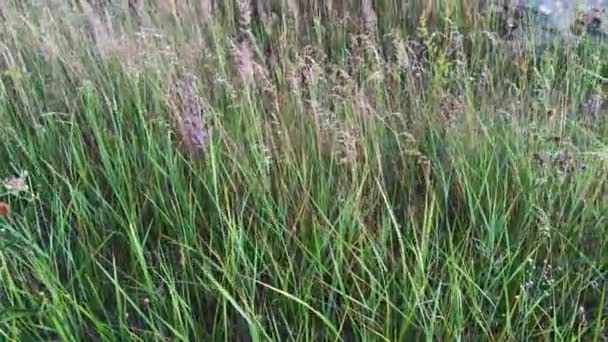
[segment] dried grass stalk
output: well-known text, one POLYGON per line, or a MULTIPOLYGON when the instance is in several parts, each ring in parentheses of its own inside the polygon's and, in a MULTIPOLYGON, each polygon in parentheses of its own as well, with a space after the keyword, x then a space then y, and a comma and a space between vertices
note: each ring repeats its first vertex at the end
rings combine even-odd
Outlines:
POLYGON ((299 17, 299 4, 297 0, 286 0, 286 7, 288 12, 290 16, 297 20, 299 17))
POLYGON ((253 51, 250 40, 246 38, 242 38, 238 44, 236 53, 237 61, 237 67, 238 71, 241 81, 245 84, 250 84, 253 79, 253 74, 254 72, 253 67, 254 59, 253 55, 253 51))
POLYGON ((367 34, 375 38, 377 31, 377 17, 376 12, 374 8, 372 0, 362 0, 362 12, 364 24, 365 29, 367 34))

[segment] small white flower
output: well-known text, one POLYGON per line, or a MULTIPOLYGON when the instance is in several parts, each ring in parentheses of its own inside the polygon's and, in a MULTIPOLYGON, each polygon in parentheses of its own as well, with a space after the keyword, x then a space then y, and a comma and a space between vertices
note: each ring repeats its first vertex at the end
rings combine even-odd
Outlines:
POLYGON ((3 185, 5 189, 9 192, 13 194, 18 195, 23 192, 29 192, 29 187, 27 183, 27 179, 28 173, 24 170, 19 177, 8 178, 3 181, 3 185))

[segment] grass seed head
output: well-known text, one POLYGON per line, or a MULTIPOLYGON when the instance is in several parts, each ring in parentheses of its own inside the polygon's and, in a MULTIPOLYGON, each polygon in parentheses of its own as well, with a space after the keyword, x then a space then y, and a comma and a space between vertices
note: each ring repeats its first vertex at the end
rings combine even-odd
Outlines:
POLYGON ((378 20, 376 12, 374 8, 372 0, 362 0, 362 12, 364 23, 365 29, 367 34, 372 37, 375 37, 377 30, 377 22, 378 20))
POLYGON ((170 97, 170 101, 172 105, 173 117, 181 138, 182 144, 192 153, 199 154, 206 151, 209 143, 209 133, 205 115, 206 109, 206 104, 196 93, 195 78, 190 75, 176 81, 172 86, 170 97))

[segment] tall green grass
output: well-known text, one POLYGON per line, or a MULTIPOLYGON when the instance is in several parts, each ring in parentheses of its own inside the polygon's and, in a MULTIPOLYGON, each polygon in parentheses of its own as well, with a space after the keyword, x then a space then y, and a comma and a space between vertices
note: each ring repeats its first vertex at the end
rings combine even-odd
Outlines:
POLYGON ((2 75, 0 94, 0 178, 7 178, 0 201, 10 205, 10 215, 0 218, 0 336, 8 341, 153 340, 515 340, 605 340, 607 336, 608 149, 606 120, 588 115, 583 104, 592 95, 605 96, 606 46, 590 43, 564 53, 560 46, 550 47, 538 56, 533 49, 519 54, 511 50, 518 42, 501 41, 490 19, 469 17, 471 2, 424 8, 425 1, 410 4, 376 2, 378 30, 369 33, 357 11, 348 19, 342 12, 310 2, 296 18, 286 12, 252 21, 254 82, 244 83, 239 79, 236 6, 231 2, 203 24, 194 15, 158 13, 139 29, 118 7, 113 31, 98 28, 90 14, 71 8, 8 7, 0 34, 2 75), (203 153, 191 154, 180 145, 174 118, 183 114, 172 102, 170 87, 186 73, 195 75, 210 139, 203 153), (28 186, 11 186, 21 175, 28 186))

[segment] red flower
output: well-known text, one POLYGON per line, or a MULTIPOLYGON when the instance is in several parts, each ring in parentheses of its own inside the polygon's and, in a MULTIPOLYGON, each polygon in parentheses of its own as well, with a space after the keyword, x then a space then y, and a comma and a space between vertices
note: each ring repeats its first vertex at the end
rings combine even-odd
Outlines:
POLYGON ((8 217, 8 216, 10 212, 10 206, 9 204, 4 202, 0 202, 0 217, 8 217))

